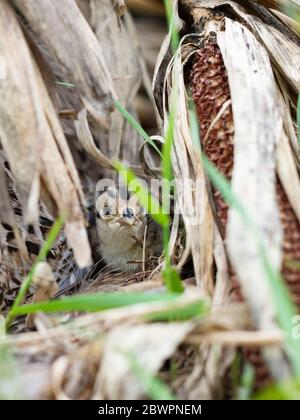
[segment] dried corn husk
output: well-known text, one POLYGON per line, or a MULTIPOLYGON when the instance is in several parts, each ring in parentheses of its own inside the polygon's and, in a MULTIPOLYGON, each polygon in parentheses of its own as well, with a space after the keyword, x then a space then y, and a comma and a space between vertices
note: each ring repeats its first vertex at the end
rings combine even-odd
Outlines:
MULTIPOLYGON (((290 105, 294 99, 289 92, 299 90, 299 61, 300 43, 296 33, 267 9, 253 2, 183 0, 175 3, 175 17, 177 12, 177 5, 184 5, 194 23, 190 35, 185 35, 180 48, 181 58, 180 70, 176 68, 179 53, 170 61, 170 38, 166 39, 159 56, 154 79, 154 90, 158 110, 166 125, 168 104, 172 103, 172 88, 183 80, 182 69, 190 56, 194 64, 190 76, 190 85, 196 105, 200 125, 202 146, 205 152, 223 174, 232 181, 233 191, 251 214, 251 218, 260 229, 263 241, 268 250, 268 254, 275 268, 281 269, 297 304, 300 279, 300 273, 286 266, 285 259, 299 259, 299 240, 300 228, 295 195, 299 188, 299 178, 297 172, 297 159, 291 148, 297 149, 290 105), (283 162, 288 158, 291 163, 288 170, 283 162), (217 9, 224 4, 228 9, 217 9), (226 18, 228 10, 233 14, 226 18), (280 181, 276 176, 277 169, 280 181)), ((213 191, 212 211, 215 217, 216 229, 223 237, 230 263, 229 272, 223 271, 223 282, 229 276, 234 287, 237 279, 242 288, 244 298, 249 302, 257 328, 278 331, 274 305, 270 295, 270 287, 254 242, 235 210, 229 210, 219 192, 213 191)), ((174 168, 180 168, 175 174, 178 180, 184 179, 199 159, 190 154, 192 143, 189 137, 184 145, 180 136, 188 130, 181 123, 175 128, 173 162, 174 168), (189 152, 191 162, 184 158, 189 152), (175 151, 181 146, 180 155, 175 151)), ((264 353, 274 376, 279 379, 291 373, 280 349, 273 349, 264 353)), ((202 238, 206 241, 208 236, 200 236, 199 227, 196 235, 194 229, 189 241, 193 256, 196 274, 202 271, 198 264, 210 261, 211 253, 204 248, 196 248, 202 238)), ((187 102, 179 99, 179 122, 188 106, 187 102)), ((199 275, 198 284, 203 288, 208 288, 204 275, 199 275)), ((178 200, 186 223, 184 201, 179 194, 178 200)), ((212 224, 206 213, 204 222, 208 227, 212 224)), ((224 287, 221 302, 228 300, 224 287)), ((212 250, 217 246, 215 235, 212 250)), ((181 98, 186 98, 184 91, 181 98)))
POLYGON ((21 13, 25 16, 28 23, 32 29, 39 37, 41 41, 61 66, 64 70, 64 75, 68 81, 74 83, 76 87, 79 91, 83 102, 91 113, 95 118, 105 122, 110 112, 112 104, 111 98, 116 95, 112 80, 107 68, 104 58, 102 49, 91 29, 73 0, 68 0, 62 3, 58 1, 47 2, 23 1, 16 0, 14 3, 21 13), (60 37, 62 33, 65 37, 60 37))
POLYGON ((1 53, 5 58, 8 64, 7 79, 1 82, 1 88, 3 92, 2 108, 0 113, 1 119, 1 142, 9 160, 13 173, 16 178, 17 187, 20 191, 26 221, 31 222, 37 219, 38 215, 39 189, 41 179, 48 192, 52 198, 60 213, 66 215, 66 234, 79 266, 87 266, 91 260, 91 252, 86 231, 84 218, 81 208, 83 201, 83 195, 78 175, 51 100, 38 69, 31 55, 13 10, 6 1, 1 8, 1 16, 3 20, 3 29, 7 24, 14 35, 9 40, 14 43, 10 48, 8 43, 1 44, 1 53), (11 55, 11 51, 18 51, 16 58, 11 55))
MULTIPOLYGON (((299 82, 298 54, 299 46, 295 32, 275 16, 266 6, 280 9, 277 1, 250 2, 183 0, 178 5, 185 8, 182 18, 189 16, 186 22, 180 20, 177 11, 178 2, 174 2, 178 29, 183 27, 186 35, 175 57, 169 49, 170 35, 166 39, 158 60, 155 76, 155 93, 159 114, 158 123, 166 129, 168 105, 178 101, 174 138, 173 167, 177 188, 187 176, 192 181, 185 197, 178 187, 178 201, 187 231, 185 250, 176 265, 181 270, 191 252, 195 269, 195 277, 186 281, 186 292, 173 306, 168 303, 143 304, 87 315, 36 316, 34 322, 37 331, 8 337, 6 342, 16 360, 19 374, 11 377, 24 393, 23 398, 81 399, 128 398, 145 398, 144 389, 120 351, 130 352, 140 364, 148 366, 148 373, 160 376, 180 399, 202 398, 223 398, 229 394, 224 388, 224 378, 239 345, 249 349, 248 359, 257 367, 257 376, 266 378, 266 369, 256 348, 262 349, 275 378, 283 378, 289 370, 282 347, 285 339, 273 318, 274 310, 256 251, 246 231, 237 230, 239 222, 236 214, 226 206, 220 195, 210 187, 202 189, 199 197, 194 191, 198 179, 207 186, 198 147, 191 140, 186 89, 192 69, 200 119, 203 147, 218 167, 231 181, 236 194, 244 201, 261 228, 273 263, 282 269, 297 302, 299 298, 299 273, 282 262, 286 258, 299 258, 299 209, 298 148, 293 109, 299 82), (212 298, 212 310, 209 316, 178 323, 150 322, 151 316, 171 308, 176 311, 184 305, 196 302, 203 296, 212 298), (245 100, 253 89, 254 69, 265 79, 261 89, 271 95, 254 96, 258 104, 244 117, 246 122, 262 108, 261 114, 248 126, 248 133, 260 132, 249 145, 241 133, 240 113, 245 109, 245 100), (243 68, 243 62, 232 62, 231 42, 252 64, 243 68), (243 285, 244 303, 231 303, 241 289, 243 285), (250 59, 244 41, 255 47, 254 57, 250 59), (257 124, 265 116, 270 128, 269 136, 263 122, 258 132, 257 124), (240 74, 249 76, 237 95, 240 74), (165 367, 170 364, 177 367, 176 379, 165 367), (263 195, 257 215, 254 207, 258 194, 263 195), (201 89, 202 76, 213 86, 201 89), (254 269, 245 270, 250 258, 254 269), (246 188, 241 176, 247 172, 246 188), (234 77, 236 66, 240 70, 239 77, 234 77), (195 203, 197 212, 190 214, 195 203), (261 171, 252 172, 259 165, 261 171), (119 366, 113 373, 111 366, 119 366)), ((66 231, 78 261, 87 260, 88 248, 79 256, 79 244, 86 240, 81 205, 86 206, 98 176, 106 172, 112 176, 111 163, 113 158, 124 158, 137 170, 139 136, 109 108, 115 91, 130 112, 141 79, 149 92, 149 83, 138 53, 132 21, 124 12, 124 1, 83 0, 60 2, 28 2, 16 0, 15 4, 31 24, 22 26, 35 59, 24 49, 20 56, 27 55, 27 67, 34 71, 32 83, 39 93, 37 103, 43 136, 43 147, 35 157, 39 169, 37 177, 41 180, 41 196, 54 215, 58 209, 68 208, 71 214, 66 231), (78 83, 77 88, 67 90, 53 84, 54 76, 60 80, 78 83), (59 28, 67 28, 63 46, 54 30, 57 21, 59 28), (39 47, 42 59, 36 51, 36 33, 44 45, 39 47), (68 51, 76 47, 80 47, 72 59, 68 51), (77 30, 81 30, 82 38, 78 41, 77 30)), ((4 158, 5 175, 0 174, 0 185, 9 184, 10 190, 0 208, 1 217, 13 224, 13 217, 30 250, 28 266, 21 262, 15 243, 9 242, 9 227, 0 225, 0 284, 6 284, 13 270, 15 281, 8 292, 1 287, 0 300, 18 289, 44 239, 47 227, 36 224, 34 234, 23 229, 19 203, 14 194, 15 183, 7 162, 4 158)), ((110 291, 164 291, 158 266, 157 272, 126 275, 101 271, 95 279, 91 273, 78 286, 79 292, 110 291), (152 280, 144 281, 151 274, 152 280)), ((49 256, 51 284, 55 286, 54 277, 60 280, 65 270, 76 278, 72 265, 73 257, 62 236, 49 256)), ((37 208, 37 183, 34 190, 25 189, 25 203, 31 197, 29 209, 39 210, 44 223, 50 226, 53 220, 44 206, 37 208)), ((177 215, 173 225, 170 250, 175 250, 180 237, 179 220, 177 215)), ((136 2, 156 13, 162 12, 162 2, 136 2)), ((30 114, 36 129, 37 113, 34 109, 30 114)), ((31 99, 32 91, 24 89, 25 99, 31 99)), ((56 289, 46 288, 45 295, 50 297, 56 289)), ((145 157, 145 166, 152 166, 145 157)), ((26 185, 33 185, 30 177, 26 185)))
POLYGON ((11 7, 7 2, 3 2, 0 13, 2 35, 0 39, 5 40, 5 34, 12 33, 7 42, 0 42, 0 54, 6 65, 6 77, 0 80, 1 101, 0 118, 0 134, 2 146, 8 158, 18 186, 19 197, 22 202, 26 220, 31 221, 37 217, 38 210, 39 182, 41 155, 44 138, 41 121, 43 117, 42 109, 38 107, 38 90, 35 82, 34 67, 31 59, 29 50, 19 25, 11 7))
MULTIPOLYGON (((13 349, 12 353, 20 362, 19 371, 26 371, 30 368, 41 375, 40 387, 25 386, 30 377, 19 375, 22 380, 24 397, 30 398, 81 399, 130 398, 137 399, 146 397, 143 386, 132 370, 127 354, 133 356, 138 364, 143 366, 148 373, 156 375, 166 360, 177 360, 179 370, 182 362, 181 347, 187 347, 191 353, 185 359, 183 373, 184 377, 188 374, 192 376, 198 363, 197 359, 192 355, 191 350, 203 340, 210 342, 216 340, 220 343, 228 343, 227 336, 231 332, 235 335, 235 339, 252 345, 255 340, 262 345, 281 342, 282 337, 266 334, 246 336, 238 332, 251 325, 248 309, 241 305, 220 309, 213 315, 202 319, 177 323, 150 322, 144 321, 156 313, 160 313, 171 307, 175 308, 199 300, 199 292, 190 289, 174 306, 163 302, 149 305, 139 304, 95 314, 85 315, 73 319, 72 327, 60 324, 55 326, 55 319, 39 319, 39 331, 8 337, 7 344, 13 349), (46 371, 49 373, 46 379, 42 373, 46 371), (119 367, 112 371, 112 366, 119 367)), ((171 373, 165 372, 166 380, 171 382, 174 392, 184 400, 192 396, 187 386, 183 386, 182 381, 173 380, 171 373)))

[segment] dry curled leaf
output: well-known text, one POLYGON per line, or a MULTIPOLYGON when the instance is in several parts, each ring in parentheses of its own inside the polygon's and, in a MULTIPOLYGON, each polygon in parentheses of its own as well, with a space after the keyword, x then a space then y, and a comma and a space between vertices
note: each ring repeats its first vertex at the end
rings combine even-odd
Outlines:
POLYGON ((1 97, 0 112, 0 140, 8 159, 18 186, 18 191, 23 207, 25 219, 30 222, 36 219, 38 214, 38 200, 39 196, 38 183, 41 167, 41 154, 44 138, 41 121, 44 113, 39 105, 39 95, 38 88, 35 82, 34 67, 27 44, 11 5, 6 0, 1 3, 0 17, 1 39, 4 40, 7 33, 11 34, 6 41, 0 43, 0 55, 5 62, 6 70, 6 77, 0 80, 0 93, 1 97))

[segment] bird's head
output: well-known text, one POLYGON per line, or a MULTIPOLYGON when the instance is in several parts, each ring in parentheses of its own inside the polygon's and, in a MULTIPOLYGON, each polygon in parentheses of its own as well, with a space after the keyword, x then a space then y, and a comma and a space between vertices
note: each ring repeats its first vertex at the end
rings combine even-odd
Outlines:
POLYGON ((96 201, 96 211, 97 223, 99 224, 108 226, 114 229, 127 228, 141 228, 146 222, 146 216, 144 208, 140 204, 139 200, 134 195, 127 197, 122 197, 118 189, 110 187, 98 197, 96 201))

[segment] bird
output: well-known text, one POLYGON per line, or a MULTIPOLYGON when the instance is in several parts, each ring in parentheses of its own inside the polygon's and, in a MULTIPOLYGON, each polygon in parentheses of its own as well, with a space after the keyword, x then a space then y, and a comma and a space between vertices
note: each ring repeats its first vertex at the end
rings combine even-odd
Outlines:
POLYGON ((105 263, 110 267, 119 271, 129 273, 138 272, 149 265, 153 258, 158 257, 162 251, 162 236, 160 226, 148 215, 138 199, 135 195, 126 195, 122 194, 117 187, 110 186, 100 193, 96 200, 95 206, 97 231, 99 239, 99 251, 105 263))

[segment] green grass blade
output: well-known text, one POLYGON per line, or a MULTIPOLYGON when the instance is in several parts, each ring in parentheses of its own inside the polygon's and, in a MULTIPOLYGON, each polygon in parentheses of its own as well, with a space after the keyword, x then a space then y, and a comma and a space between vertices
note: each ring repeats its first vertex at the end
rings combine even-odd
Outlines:
POLYGON ((128 169, 122 164, 116 161, 113 166, 122 174, 124 180, 130 188, 130 183, 133 182, 139 187, 138 191, 132 191, 139 199, 142 205, 154 220, 162 227, 166 260, 166 267, 163 271, 163 276, 167 290, 171 293, 182 293, 184 289, 180 277, 176 271, 171 267, 169 255, 166 251, 168 247, 169 239, 169 232, 170 218, 169 214, 166 214, 164 210, 160 205, 157 199, 152 196, 149 191, 146 190, 132 171, 128 169))
POLYGON ((263 264, 267 278, 269 282, 273 297, 274 306, 276 311, 278 320, 281 327, 286 333, 286 348, 294 368, 296 374, 300 376, 300 360, 299 356, 300 352, 300 343, 292 339, 292 323, 291 321, 297 313, 296 307, 293 303, 289 292, 280 273, 276 270, 275 270, 270 262, 267 251, 260 238, 259 233, 250 218, 246 210, 242 205, 236 196, 232 193, 230 185, 226 178, 220 174, 212 164, 206 157, 203 157, 203 161, 205 169, 209 178, 216 188, 218 188, 226 202, 232 207, 236 209, 243 221, 245 226, 252 234, 257 242, 257 246, 261 260, 263 264))
POLYGON ((141 126, 133 117, 122 105, 118 100, 114 99, 114 103, 116 108, 123 116, 136 131, 154 148, 161 158, 163 158, 163 156, 161 152, 155 143, 147 133, 141 126))
POLYGON ((190 129, 192 142, 193 143, 195 148, 200 152, 201 152, 200 134, 198 120, 195 107, 193 100, 189 99, 188 104, 190 129))
POLYGON ((179 47, 180 41, 179 35, 174 21, 172 4, 170 0, 164 0, 164 2, 166 13, 167 21, 169 30, 171 34, 171 44, 172 52, 175 53, 179 47))
POLYGON ((172 151, 173 143, 174 131, 175 113, 173 112, 172 111, 169 117, 167 133, 164 142, 162 151, 163 155, 162 174, 162 178, 170 182, 173 180, 172 161, 172 151))
POLYGON ((230 374, 231 382, 232 395, 233 399, 239 399, 239 391, 241 379, 242 363, 242 356, 240 353, 236 353, 232 362, 229 369, 230 374))
POLYGON ((55 83, 60 86, 62 86, 68 89, 72 89, 75 88, 75 84, 68 82, 60 81, 56 81, 55 83))
MULTIPOLYGON (((172 267, 168 250, 169 244, 169 232, 170 218, 165 209, 161 207, 157 200, 147 191, 141 185, 133 172, 126 168, 120 162, 115 162, 115 168, 120 172, 125 174, 124 179, 128 186, 133 181, 140 186, 140 191, 136 193, 141 203, 154 220, 162 227, 163 237, 164 254, 166 259, 165 264, 165 268, 163 271, 163 277, 168 291, 181 293, 184 289, 180 276, 172 267)), ((175 107, 169 118, 169 124, 165 141, 163 147, 163 153, 159 155, 162 157, 162 164, 163 180, 170 181, 172 180, 172 170, 171 153, 173 142, 175 111, 175 107)), ((151 144, 156 146, 148 135, 140 125, 122 106, 118 101, 115 101, 115 106, 137 131, 151 144)))
POLYGON ((300 400, 300 380, 292 379, 284 382, 273 385, 257 393, 254 398, 256 400, 300 400))
POLYGON ((184 289, 182 281, 178 273, 171 265, 170 259, 168 255, 166 255, 166 266, 162 273, 164 281, 166 287, 169 292, 178 293, 183 293, 184 289))
POLYGON ((15 307, 13 311, 13 315, 22 315, 40 312, 50 313, 61 312, 71 312, 75 311, 84 312, 94 312, 117 308, 141 303, 166 302, 177 300, 179 294, 163 293, 94 293, 96 294, 74 296, 43 302, 34 303, 15 307))
POLYGON ((158 378, 149 372, 138 362, 133 354, 126 352, 120 352, 128 361, 130 367, 132 371, 141 384, 146 394, 153 400, 176 400, 176 398, 171 392, 167 386, 158 378))
POLYGON ((20 375, 20 369, 18 363, 16 359, 13 355, 12 350, 7 343, 0 340, 0 400, 17 400, 24 399, 23 391, 21 386, 20 375))
POLYGON ((28 275, 25 280, 22 284, 12 307, 7 316, 6 325, 8 329, 14 316, 15 309, 22 303, 25 298, 27 292, 33 280, 36 268, 39 263, 44 261, 56 240, 62 228, 64 223, 64 217, 59 217, 55 222, 52 227, 45 243, 41 249, 28 275))
MULTIPOLYGON (((169 246, 170 232, 169 225, 165 225, 162 230, 163 238, 163 243, 165 259, 165 267, 162 274, 166 285, 168 290, 174 292, 181 293, 184 291, 183 284, 179 275, 175 269, 171 265, 171 259, 169 253, 169 246)), ((172 151, 174 134, 175 112, 175 107, 173 107, 168 120, 168 127, 166 136, 163 147, 162 178, 169 186, 173 179, 172 164, 172 151)), ((163 201, 164 203, 164 196, 163 201)))
POLYGON ((170 222, 169 215, 165 213, 163 209, 160 205, 157 199, 152 196, 149 191, 144 188, 144 186, 136 176, 133 171, 125 167, 122 163, 118 162, 114 162, 115 167, 123 177, 125 182, 129 188, 131 183, 135 183, 136 190, 132 191, 139 199, 141 204, 151 216, 159 225, 163 227, 167 226, 168 228, 170 222))
POLYGON ((255 381, 255 372, 253 366, 248 363, 249 364, 246 364, 243 370, 240 385, 238 391, 238 399, 241 400, 249 400, 251 397, 252 392, 255 381))
POLYGON ((291 1, 283 0, 279 0, 280 5, 281 3, 281 8, 283 12, 284 13, 288 16, 289 16, 296 21, 297 25, 296 26, 297 31, 300 33, 300 13, 299 6, 295 4, 291 3, 291 1))
POLYGON ((0 316, 0 342, 6 338, 6 323, 5 319, 1 314, 0 316))
POLYGON ((147 314, 142 318, 146 321, 153 322, 173 322, 186 321, 198 317, 203 317, 209 314, 210 305, 207 300, 199 299, 200 300, 190 303, 186 304, 182 306, 170 304, 171 307, 164 310, 156 311, 152 313, 147 314))

